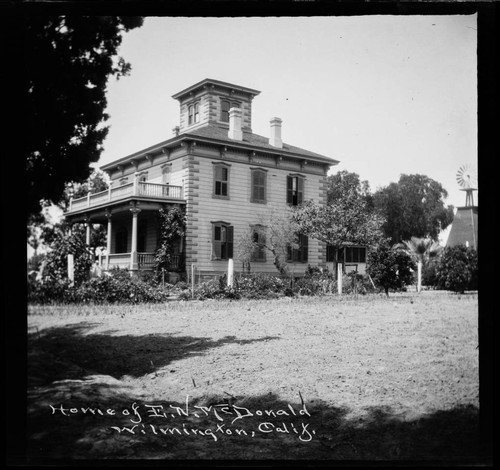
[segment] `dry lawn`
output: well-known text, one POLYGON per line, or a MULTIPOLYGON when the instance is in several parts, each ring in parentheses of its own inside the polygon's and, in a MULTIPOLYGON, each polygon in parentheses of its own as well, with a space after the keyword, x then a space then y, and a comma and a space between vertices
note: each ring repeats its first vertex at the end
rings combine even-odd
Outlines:
POLYGON ((171 302, 162 305, 29 307, 28 407, 29 453, 32 462, 55 459, 222 459, 436 460, 450 462, 475 462, 479 453, 478 424, 478 295, 455 295, 438 291, 382 297, 291 299, 271 301, 240 301, 171 302))

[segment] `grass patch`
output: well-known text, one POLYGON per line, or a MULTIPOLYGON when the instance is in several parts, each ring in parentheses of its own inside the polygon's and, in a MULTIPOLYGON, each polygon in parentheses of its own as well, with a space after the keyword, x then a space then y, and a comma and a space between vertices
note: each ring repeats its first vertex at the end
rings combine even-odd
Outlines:
POLYGON ((28 412, 30 455, 35 460, 70 458, 175 459, 262 459, 411 460, 472 462, 479 458, 478 405, 477 296, 432 292, 378 296, 333 296, 269 300, 181 302, 171 301, 162 304, 134 305, 29 306, 29 408, 28 412), (52 414, 50 406, 91 407, 119 410, 114 416, 52 414), (175 410, 184 406, 188 395, 192 414, 163 418, 146 415, 153 405, 175 410), (135 402, 142 412, 142 421, 134 433, 113 429, 134 425, 123 411, 135 402), (225 404, 227 413, 205 415, 195 406, 213 406, 225 404), (250 410, 253 415, 234 421, 234 406, 250 410), (215 430, 222 423, 215 440, 211 435, 194 434, 190 429, 215 430), (305 406, 309 415, 291 415, 290 406, 297 412, 305 406), (276 412, 259 416, 256 410, 276 412), (162 431, 160 426, 181 431, 162 431))

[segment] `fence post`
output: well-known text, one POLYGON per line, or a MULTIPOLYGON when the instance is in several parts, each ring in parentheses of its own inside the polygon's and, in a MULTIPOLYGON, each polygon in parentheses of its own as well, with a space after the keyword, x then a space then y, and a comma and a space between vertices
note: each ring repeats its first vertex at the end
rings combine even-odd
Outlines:
POLYGON ((234 266, 233 259, 231 258, 229 259, 228 260, 228 270, 227 283, 228 287, 232 287, 233 286, 234 276, 234 266))
POLYGON ((74 255, 72 254, 68 254, 67 258, 67 262, 68 278, 72 286, 74 283, 74 255))
POLYGON ((191 282, 192 298, 194 298, 194 284, 195 286, 194 277, 194 270, 195 268, 193 262, 191 265, 191 282))
POLYGON ((341 295, 342 295, 342 263, 337 263, 337 270, 338 288, 338 294, 341 295))

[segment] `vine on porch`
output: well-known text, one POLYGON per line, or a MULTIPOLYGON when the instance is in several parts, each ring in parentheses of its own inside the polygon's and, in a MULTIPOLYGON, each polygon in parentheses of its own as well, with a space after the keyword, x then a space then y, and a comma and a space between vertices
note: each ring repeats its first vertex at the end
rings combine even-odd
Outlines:
POLYGON ((175 251, 175 247, 179 239, 185 235, 186 220, 184 212, 178 206, 166 209, 159 209, 159 216, 160 225, 159 234, 159 247, 155 253, 154 271, 156 276, 160 277, 164 271, 168 271, 183 272, 185 267, 183 257, 180 256, 179 262, 175 269, 172 269, 175 251))

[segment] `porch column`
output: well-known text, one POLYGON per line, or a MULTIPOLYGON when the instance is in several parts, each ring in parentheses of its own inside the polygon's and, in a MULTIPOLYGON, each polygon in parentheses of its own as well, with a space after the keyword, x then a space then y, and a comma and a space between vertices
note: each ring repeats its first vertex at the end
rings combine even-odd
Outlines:
POLYGON ((138 214, 141 210, 136 206, 131 207, 130 211, 132 212, 132 230, 131 249, 130 270, 137 270, 138 268, 137 242, 138 214))
POLYGON ((91 228, 91 222, 89 217, 87 217, 85 223, 86 221, 86 245, 89 246, 90 246, 91 228))
POLYGON ((111 213, 110 211, 106 211, 107 223, 107 242, 106 251, 107 249, 106 256, 106 270, 109 270, 110 260, 111 243, 112 237, 112 226, 111 213))

